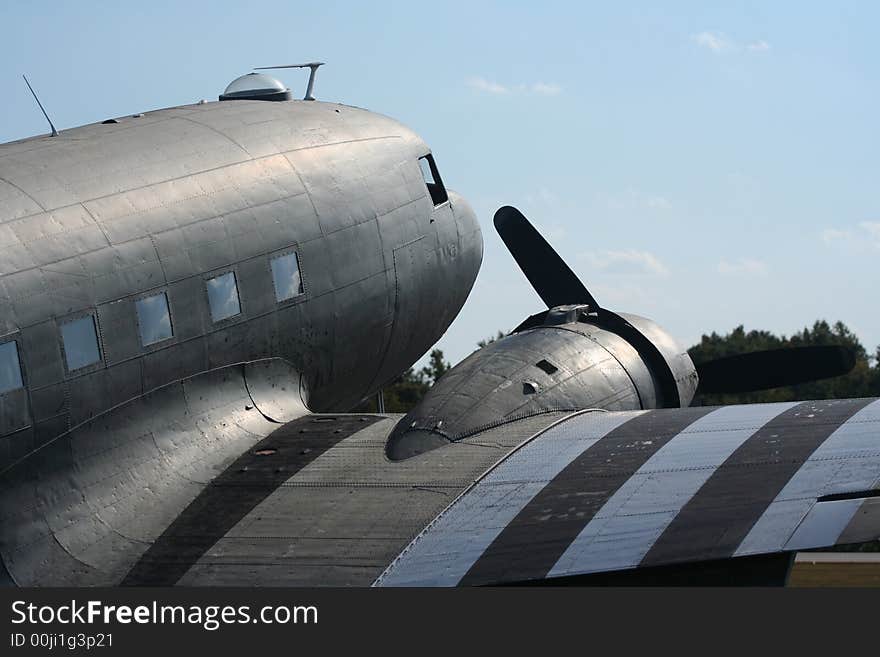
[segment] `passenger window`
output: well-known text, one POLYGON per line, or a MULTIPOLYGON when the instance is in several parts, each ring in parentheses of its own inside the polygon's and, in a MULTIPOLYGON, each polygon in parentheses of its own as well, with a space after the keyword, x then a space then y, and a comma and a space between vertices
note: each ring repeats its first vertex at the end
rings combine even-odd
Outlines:
POLYGON ((23 387, 20 363, 16 341, 10 341, 0 345, 0 394, 15 390, 23 387))
POLYGON ((166 292, 160 293, 139 299, 136 303, 136 310, 142 346, 147 346, 171 338, 173 334, 167 298, 166 292))
POLYGON ((62 323, 60 327, 65 358, 68 372, 80 369, 100 361, 101 357, 98 342, 95 321, 91 314, 86 316, 62 323))
POLYGON ((304 290, 300 273, 297 254, 295 252, 280 256, 271 259, 271 264, 276 300, 280 302, 294 297, 303 294, 304 290))
POLYGON ((440 205, 448 201, 448 196, 441 179, 432 155, 429 154, 418 159, 423 177, 435 207, 440 205))
POLYGON ((241 311, 236 279, 234 272, 229 272, 207 280, 206 285, 212 321, 217 322, 238 315, 241 311))

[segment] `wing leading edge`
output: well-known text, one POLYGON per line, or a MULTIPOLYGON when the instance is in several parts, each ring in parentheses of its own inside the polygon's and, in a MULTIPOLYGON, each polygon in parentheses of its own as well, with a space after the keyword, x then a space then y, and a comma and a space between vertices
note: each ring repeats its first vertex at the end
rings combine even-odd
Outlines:
POLYGON ((399 555, 374 584, 384 586, 450 586, 520 582, 730 559, 874 540, 880 536, 880 399, 853 399, 609 413, 592 411, 576 414, 548 428, 510 454, 460 496, 399 555))

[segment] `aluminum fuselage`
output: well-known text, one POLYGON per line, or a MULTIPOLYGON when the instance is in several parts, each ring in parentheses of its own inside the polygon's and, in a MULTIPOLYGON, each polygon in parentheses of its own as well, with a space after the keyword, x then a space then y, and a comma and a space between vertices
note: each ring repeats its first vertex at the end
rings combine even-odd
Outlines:
POLYGON ((387 117, 345 105, 305 101, 267 102, 244 100, 176 107, 62 131, 58 137, 39 137, 0 145, 0 343, 16 341, 23 386, 0 394, 0 468, 85 421, 166 384, 233 364, 265 358, 284 358, 300 373, 304 400, 313 411, 343 410, 370 394, 413 363, 442 335, 462 306, 474 282, 482 257, 482 238, 472 210, 460 196, 450 192, 449 201, 434 207, 417 163, 430 149, 415 133, 387 117), (60 326, 86 314, 95 318, 100 361, 72 371, 66 363, 60 326), (135 307, 139 298, 165 292, 174 336, 143 347, 135 307), (235 273, 241 313, 218 322, 212 320, 206 288, 207 279, 230 271, 235 273), (278 303, 269 259, 296 251, 304 292, 278 303))

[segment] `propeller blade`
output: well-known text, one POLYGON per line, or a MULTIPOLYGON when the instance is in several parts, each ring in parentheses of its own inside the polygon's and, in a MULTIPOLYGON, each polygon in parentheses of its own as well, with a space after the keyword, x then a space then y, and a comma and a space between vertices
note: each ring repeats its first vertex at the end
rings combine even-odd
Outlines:
POLYGON ((856 359, 853 350, 845 346, 829 345, 825 346, 807 346, 751 352, 717 359, 697 365, 700 393, 740 393, 810 382, 846 374, 855 366, 856 359))
POLYGON ((495 213, 494 224, 501 238, 532 286, 549 308, 561 305, 572 304, 588 304, 591 309, 598 310, 599 305, 579 279, 549 244, 522 214, 517 209, 510 206, 504 206, 495 213))

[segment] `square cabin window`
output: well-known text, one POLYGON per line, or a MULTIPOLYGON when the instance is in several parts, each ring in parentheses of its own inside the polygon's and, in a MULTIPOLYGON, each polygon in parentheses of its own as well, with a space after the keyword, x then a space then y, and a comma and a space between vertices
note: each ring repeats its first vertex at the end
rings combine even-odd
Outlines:
POLYGON ((229 272, 206 280, 206 285, 212 321, 217 322, 240 314, 241 310, 236 278, 234 272, 229 272))
POLYGON ((438 170, 432 155, 430 154, 419 158, 419 165, 426 185, 435 207, 440 205, 448 201, 448 196, 439 174, 438 170))
POLYGON ((162 292, 157 294, 142 298, 136 301, 136 309, 141 341, 142 346, 148 346, 170 338, 173 334, 166 292, 162 292))
POLYGON ((23 386, 20 363, 18 354, 17 343, 13 341, 0 344, 0 394, 24 387, 23 386))
POLYGON ((80 369, 98 362, 101 360, 94 317, 90 314, 76 319, 62 323, 60 327, 66 364, 68 372, 80 369))
POLYGON ((295 252, 280 256, 270 259, 276 298, 278 302, 287 300, 304 293, 303 285, 299 267, 297 254, 295 252))

